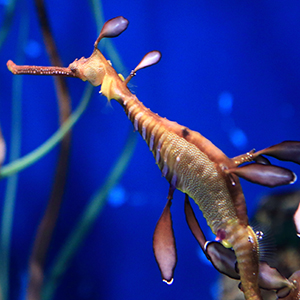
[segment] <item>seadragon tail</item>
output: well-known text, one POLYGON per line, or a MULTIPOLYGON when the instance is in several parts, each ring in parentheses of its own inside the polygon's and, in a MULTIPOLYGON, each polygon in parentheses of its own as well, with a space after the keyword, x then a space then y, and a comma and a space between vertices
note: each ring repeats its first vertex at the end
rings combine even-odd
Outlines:
POLYGON ((260 290, 258 284, 259 260, 259 246, 257 237, 251 226, 247 225, 248 226, 240 225, 237 219, 231 224, 229 225, 226 231, 229 236, 228 241, 231 244, 236 256, 237 260, 237 268, 240 275, 241 283, 241 288, 244 293, 246 300, 262 300, 260 290))

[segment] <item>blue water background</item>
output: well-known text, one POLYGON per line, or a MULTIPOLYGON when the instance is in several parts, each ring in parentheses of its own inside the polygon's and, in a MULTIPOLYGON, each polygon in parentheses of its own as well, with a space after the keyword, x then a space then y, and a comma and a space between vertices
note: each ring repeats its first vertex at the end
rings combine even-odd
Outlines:
MULTIPOLYGON (((125 76, 134 68, 146 52, 156 49, 162 52, 162 61, 157 65, 139 72, 131 83, 131 89, 145 105, 158 114, 200 132, 231 157, 244 153, 254 148, 261 149, 284 140, 300 140, 300 2, 295 0, 277 1, 173 1, 129 1, 103 0, 103 7, 106 20, 123 14, 130 22, 128 30, 113 40, 128 70, 122 70, 125 76)), ((172 212, 178 255, 174 284, 169 287, 162 282, 152 251, 152 234, 166 201, 168 185, 155 164, 154 158, 142 138, 138 135, 138 142, 132 161, 118 186, 113 190, 103 211, 77 254, 59 286, 55 299, 108 299, 112 300, 143 299, 215 299, 219 289, 215 282, 219 274, 199 255, 198 246, 186 224, 183 209, 184 194, 175 191, 172 212)), ((133 128, 120 106, 115 101, 109 107, 105 98, 99 95, 96 87, 89 107, 73 130, 68 179, 63 205, 47 261, 46 268, 50 266, 91 197, 104 181, 111 166, 120 154, 129 131, 133 128)), ((28 269, 28 260, 36 229, 49 199, 58 153, 57 148, 38 162, 20 173, 11 246, 11 299, 23 299, 28 269)), ((89 3, 84 0, 54 0, 46 2, 58 48, 65 66, 77 58, 90 56, 98 33, 89 3)), ((58 113, 53 81, 50 77, 23 76, 23 85, 21 154, 25 155, 46 140, 58 127, 58 113)), ((24 64, 50 65, 47 56, 32 1, 19 1, 9 36, 0 54, 0 120, 4 137, 10 151, 10 133, 12 86, 12 75, 5 67, 7 59, 15 59, 20 18, 26 13, 30 16, 29 38, 26 44, 24 64)), ((242 181, 250 216, 254 213, 262 194, 299 188, 299 184, 274 190, 242 181)), ((73 110, 80 100, 85 84, 77 79, 68 79, 73 110)), ((1 213, 6 180, 0 182, 0 209, 1 213)), ((199 210, 198 218, 208 237, 213 240, 199 210)), ((300 167, 289 163, 280 164, 289 167, 300 174, 300 167)), ((0 22, 7 2, 0 1, 0 22)))

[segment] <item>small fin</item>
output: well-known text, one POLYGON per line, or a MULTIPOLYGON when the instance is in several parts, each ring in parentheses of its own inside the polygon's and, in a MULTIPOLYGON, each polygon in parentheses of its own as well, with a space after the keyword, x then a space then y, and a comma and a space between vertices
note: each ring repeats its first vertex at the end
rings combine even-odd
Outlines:
POLYGON ((205 237, 200 227, 190 203, 188 195, 186 193, 185 198, 185 214, 187 223, 191 231, 198 242, 200 246, 204 253, 218 271, 232 278, 239 279, 239 274, 235 271, 236 258, 234 252, 230 249, 225 248, 223 245, 217 242, 208 242, 205 237))
POLYGON ((206 246, 206 251, 209 258, 213 265, 219 272, 228 276, 231 278, 236 279, 240 279, 240 277, 236 270, 236 257, 233 250, 224 247, 221 243, 217 242, 209 242, 206 246))
POLYGON ((269 165, 265 165, 255 163, 249 164, 241 167, 225 170, 226 173, 233 173, 240 177, 245 179, 251 182, 259 184, 270 187, 274 187, 282 185, 291 184, 297 180, 297 176, 291 171, 285 168, 269 165))
POLYGON ((261 224, 258 220, 254 219, 256 220, 251 220, 250 225, 257 238, 257 241, 259 245, 259 260, 262 261, 267 262, 268 264, 272 264, 276 261, 275 252, 276 254, 276 249, 274 236, 271 229, 270 229, 269 225, 265 224, 261 224))
MULTIPOLYGON (((297 294, 293 291, 291 296, 289 296, 292 289, 288 287, 285 287, 281 289, 276 292, 277 297, 279 297, 276 299, 280 299, 282 300, 287 299, 285 300, 298 299, 294 297, 297 297, 297 294)), ((296 291, 299 289, 295 289, 296 291)))
POLYGON ((105 22, 97 39, 94 44, 94 47, 97 47, 101 39, 105 37, 108 38, 113 38, 119 36, 127 27, 129 23, 129 21, 125 18, 121 16, 108 20, 109 21, 105 22))
POLYGON ((290 287, 286 287, 279 290, 277 292, 278 299, 286 300, 299 299, 299 295, 300 291, 299 289, 300 285, 300 271, 298 270, 291 275, 288 280, 289 280, 291 286, 290 287))
POLYGON ((138 64, 134 70, 132 70, 128 77, 125 79, 124 83, 127 85, 130 80, 135 76, 137 71, 144 68, 151 66, 158 63, 159 62, 161 58, 161 54, 160 51, 154 50, 149 52, 142 58, 142 59, 139 64, 138 64))
POLYGON ((155 50, 149 52, 144 56, 140 62, 133 71, 133 73, 135 73, 139 70, 153 65, 158 63, 159 62, 161 58, 161 54, 160 51, 155 50))
POLYGON ((270 161, 268 159, 261 155, 258 155, 258 156, 254 158, 254 161, 257 163, 265 165, 271 165, 270 161))
POLYGON ((265 154, 266 155, 274 157, 280 160, 286 161, 290 161, 295 163, 300 164, 300 142, 296 141, 285 141, 278 144, 269 147, 262 150, 258 151, 255 155, 265 154))
POLYGON ((287 287, 292 287, 292 283, 287 279, 282 276, 277 270, 277 269, 271 267, 265 262, 260 262, 259 267, 259 274, 258 281, 259 287, 264 289, 271 290, 278 290, 287 287))
POLYGON ((298 206, 298 207, 293 217, 295 226, 296 226, 297 235, 300 239, 300 202, 298 206))
POLYGON ((202 231, 196 218, 193 210, 189 201, 189 198, 187 194, 185 194, 185 198, 184 209, 187 223, 192 233, 198 242, 203 251, 205 252, 205 244, 207 240, 206 239, 203 232, 202 231))
POLYGON ((171 207, 171 199, 168 199, 167 203, 165 207, 161 216, 157 222, 153 237, 153 248, 155 257, 161 272, 162 277, 163 281, 170 285, 173 281, 173 275, 177 260, 175 241, 172 223, 170 207, 171 207))

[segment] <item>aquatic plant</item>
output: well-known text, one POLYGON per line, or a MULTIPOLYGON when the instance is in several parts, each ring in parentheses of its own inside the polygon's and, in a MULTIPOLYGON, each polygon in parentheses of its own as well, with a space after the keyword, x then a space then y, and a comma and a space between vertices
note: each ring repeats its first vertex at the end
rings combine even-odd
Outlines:
MULTIPOLYGON (((54 266, 54 275, 48 277, 48 281, 44 282, 44 268, 45 260, 56 223, 60 209, 66 180, 70 142, 70 130, 78 120, 86 108, 91 96, 91 87, 87 88, 77 109, 71 115, 70 98, 66 83, 62 77, 55 80, 55 85, 60 109, 59 113, 61 126, 46 142, 28 154, 20 158, 20 150, 21 118, 21 92, 20 88, 21 78, 16 81, 14 89, 15 93, 13 99, 12 130, 11 163, 2 167, 0 175, 2 179, 9 176, 2 218, 2 237, 0 251, 1 272, 0 281, 1 299, 9 299, 10 254, 13 213, 17 188, 17 177, 16 173, 26 168, 44 156, 59 143, 61 143, 61 149, 57 164, 57 170, 51 195, 44 215, 38 228, 29 262, 28 288, 24 291, 27 299, 41 299, 42 285, 45 283, 43 299, 51 298, 57 286, 57 279, 63 272, 97 217, 101 211, 109 192, 119 180, 129 161, 135 145, 135 140, 130 133, 127 144, 113 167, 105 183, 95 194, 83 212, 81 218, 68 239, 65 248, 63 246, 54 266)), ((43 1, 37 0, 35 4, 40 20, 41 27, 50 59, 55 66, 61 64, 53 37, 43 1)), ((11 20, 15 6, 15 2, 9 2, 4 17, 4 25, 1 32, 1 43, 5 40, 11 25, 11 20)), ((28 22, 24 17, 20 24, 20 44, 18 52, 22 53, 25 45, 28 22)), ((0 141, 1 165, 5 157, 5 142, 1 134, 0 141)), ((120 60, 115 52, 111 58, 121 65, 120 60)), ((98 3, 91 1, 92 6, 99 11, 100 7, 98 3)), ((17 61, 21 61, 21 57, 17 57, 17 61)), ((98 19, 101 25, 101 15, 98 19)))

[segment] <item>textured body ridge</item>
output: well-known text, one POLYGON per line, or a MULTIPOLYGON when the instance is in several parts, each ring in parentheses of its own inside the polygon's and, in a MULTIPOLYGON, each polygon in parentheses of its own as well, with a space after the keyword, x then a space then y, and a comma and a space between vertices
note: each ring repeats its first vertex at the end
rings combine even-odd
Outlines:
POLYGON ((226 186, 225 180, 218 172, 214 163, 208 159, 208 157, 195 146, 187 141, 183 138, 171 132, 166 132, 161 149, 161 159, 157 161, 164 176, 168 179, 171 184, 174 182, 176 188, 189 195, 196 202, 214 233, 230 220, 236 218, 235 210, 226 186), (169 161, 174 163, 172 167, 169 167, 169 161), (177 182, 173 179, 175 175, 177 182))
MULTIPOLYGON (((123 106, 128 117, 134 125, 134 129, 140 132, 143 138, 147 143, 164 177, 169 181, 171 186, 180 190, 190 196, 198 205, 213 232, 217 234, 218 230, 223 229, 226 233, 226 237, 224 242, 232 246, 236 254, 240 276, 243 283, 243 287, 246 291, 246 299, 254 300, 261 299, 259 289, 257 284, 258 272, 258 244, 256 235, 248 224, 248 220, 238 219, 238 212, 231 195, 232 183, 223 173, 222 166, 226 168, 232 162, 222 153, 218 153, 219 149, 215 147, 217 153, 221 156, 221 160, 214 161, 205 153, 199 149, 201 145, 192 143, 188 141, 188 137, 194 132, 185 127, 161 117, 152 112, 141 103, 134 95, 128 99, 119 101, 123 106)), ((237 177, 235 179, 235 196, 244 204, 244 197, 237 177)), ((196 132, 198 138, 200 135, 205 148, 206 144, 211 142, 196 132)))
POLYGON ((227 231, 229 235, 228 241, 231 243, 237 258, 238 265, 237 265, 241 279, 242 285, 242 289, 245 295, 245 298, 251 300, 262 299, 260 296, 260 292, 258 284, 258 268, 257 263, 259 259, 259 247, 257 237, 251 226, 239 226, 238 221, 234 221, 227 225, 227 231))
POLYGON ((208 158, 208 156, 194 145, 174 132, 177 126, 182 127, 182 131, 190 132, 187 128, 160 117, 149 110, 140 102, 135 98, 124 105, 125 110, 135 129, 139 131, 151 150, 163 176, 168 180, 173 187, 178 189, 187 194, 196 202, 214 233, 229 221, 237 218, 234 205, 228 190, 226 182, 216 164, 208 158))

